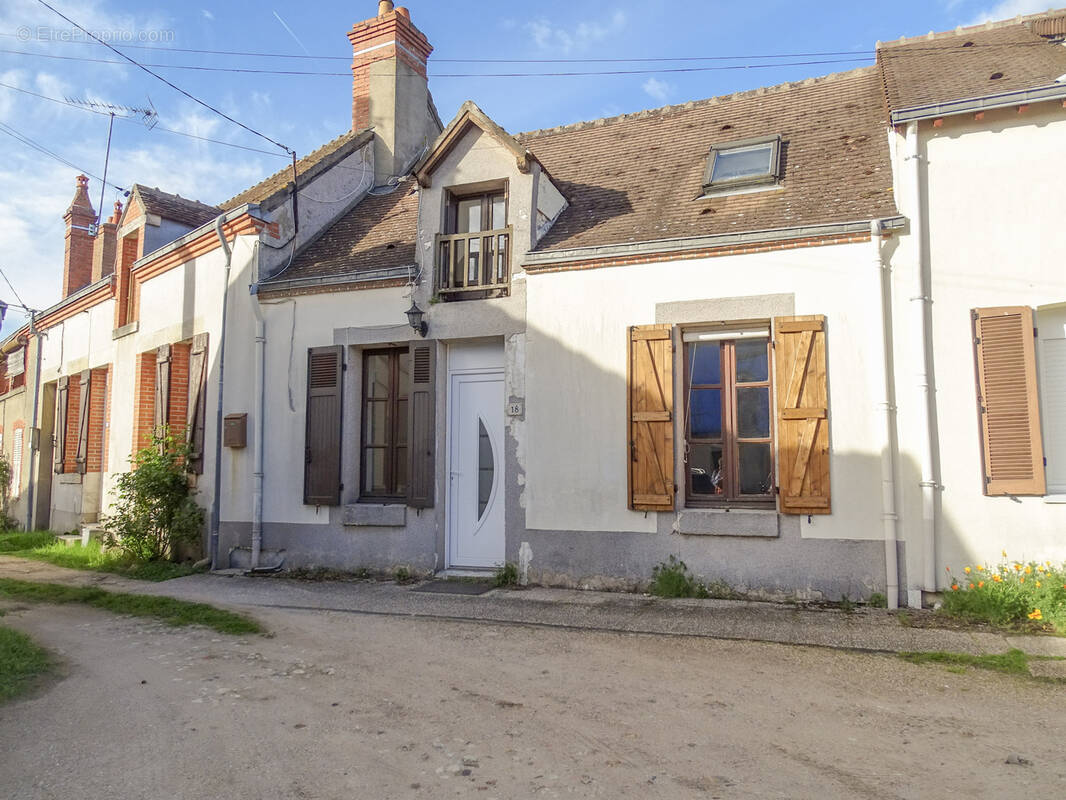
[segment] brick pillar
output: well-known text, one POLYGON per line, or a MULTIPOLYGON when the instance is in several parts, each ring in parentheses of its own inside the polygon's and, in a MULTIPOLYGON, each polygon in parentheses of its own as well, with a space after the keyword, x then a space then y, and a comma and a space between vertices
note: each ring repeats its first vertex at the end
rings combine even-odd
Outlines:
POLYGON ((91 279, 93 283, 114 272, 115 268, 117 245, 117 228, 122 208, 121 203, 116 201, 112 217, 108 221, 101 223, 94 243, 91 279))
POLYGON ((168 422, 170 433, 177 442, 184 441, 187 422, 189 370, 190 363, 191 343, 180 343, 172 346, 171 353, 170 396, 168 414, 168 422))
POLYGON ((154 421, 155 384, 156 376, 156 353, 155 350, 140 354, 136 357, 136 367, 134 393, 134 407, 132 453, 135 454, 151 444, 154 421))
POLYGON ((88 178, 84 175, 78 175, 75 195, 63 218, 66 225, 62 298, 66 297, 89 284, 92 276, 94 237, 90 232, 90 227, 96 223, 96 216, 88 195, 88 178))
POLYGON ((80 377, 76 374, 69 378, 67 397, 66 432, 64 458, 64 473, 78 473, 77 458, 79 426, 80 402, 80 377))
POLYGON ((110 366, 92 370, 90 377, 90 396, 89 423, 86 472, 103 472, 105 460, 106 433, 108 394, 108 381, 110 366))

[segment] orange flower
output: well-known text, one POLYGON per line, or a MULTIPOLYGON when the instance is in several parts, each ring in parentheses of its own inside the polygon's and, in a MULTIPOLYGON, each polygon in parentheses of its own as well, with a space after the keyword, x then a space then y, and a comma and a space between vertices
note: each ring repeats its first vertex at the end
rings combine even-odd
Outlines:
POLYGON ((952 588, 953 591, 958 591, 960 587, 959 586, 958 584, 953 584, 951 588, 952 588))
POLYGON ((975 588, 975 584, 972 582, 970 582, 969 585, 969 589, 971 589, 971 590, 975 588))
POLYGON ((1014 566, 1015 571, 1019 571, 1021 570, 1021 566, 1019 563, 1015 563, 1014 566))
POLYGON ((1023 583, 1025 582, 1025 578, 1024 576, 1020 578, 1020 582, 1023 583))
POLYGON ((1040 609, 1036 609, 1028 615, 1028 618, 1032 620, 1042 620, 1042 614, 1040 609))
POLYGON ((984 581, 979 581, 978 584, 978 588, 983 588, 984 584, 984 581))
POLYGON ((950 566, 946 566, 945 568, 946 572, 950 573, 950 566))
POLYGON ((1027 575, 1031 574, 1032 570, 1031 567, 1027 565, 1024 570, 1027 575))

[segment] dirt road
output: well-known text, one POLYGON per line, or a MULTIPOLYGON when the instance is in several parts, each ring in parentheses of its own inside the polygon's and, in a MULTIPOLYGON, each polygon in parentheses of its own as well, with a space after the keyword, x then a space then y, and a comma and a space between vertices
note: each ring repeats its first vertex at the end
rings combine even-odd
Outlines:
POLYGON ((1065 791, 1066 689, 987 673, 953 674, 939 668, 911 666, 891 657, 765 644, 560 630, 312 611, 256 610, 274 636, 233 639, 197 629, 173 629, 83 608, 42 606, 9 611, 2 622, 30 634, 64 659, 64 677, 38 696, 0 708, 0 790, 6 798, 262 798, 787 797, 833 798, 1058 796, 1065 791), (1020 756, 1030 764, 1007 764, 1010 756, 1020 756))

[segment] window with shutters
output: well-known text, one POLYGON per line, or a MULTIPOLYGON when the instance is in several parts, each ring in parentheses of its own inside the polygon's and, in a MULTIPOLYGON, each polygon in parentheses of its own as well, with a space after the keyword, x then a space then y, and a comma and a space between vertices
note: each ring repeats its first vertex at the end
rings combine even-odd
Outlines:
POLYGON ((685 472, 686 504, 693 507, 738 504, 773 507, 774 501, 774 447, 772 411, 771 349, 768 327, 734 331, 687 329, 683 332, 685 472))
POLYGON ((339 345, 308 348, 306 412, 304 494, 304 503, 308 505, 323 506, 339 505, 340 501, 341 437, 342 401, 343 347, 339 345))
POLYGON ((406 498, 408 486, 408 404, 411 391, 411 358, 408 348, 364 351, 363 358, 361 491, 360 498, 364 500, 397 500, 406 498))

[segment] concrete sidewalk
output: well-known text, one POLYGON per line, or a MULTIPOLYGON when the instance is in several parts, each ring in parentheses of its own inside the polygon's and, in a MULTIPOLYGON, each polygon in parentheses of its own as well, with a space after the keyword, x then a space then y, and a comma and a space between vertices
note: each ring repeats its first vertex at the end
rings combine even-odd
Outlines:
MULTIPOLYGON (((0 555, 0 577, 98 586, 116 591, 169 596, 185 600, 210 603, 252 612, 257 607, 430 618, 617 632, 746 640, 876 652, 947 651, 977 655, 1002 653, 1014 647, 1033 655, 1066 657, 1066 638, 1012 635, 982 630, 955 630, 904 625, 898 612, 867 608, 847 612, 837 609, 742 601, 667 599, 637 595, 534 587, 522 590, 495 589, 478 596, 435 594, 411 591, 413 587, 374 581, 311 581, 238 575, 200 574, 154 584, 106 574, 71 570, 37 562, 0 555)), ((1038 662, 1042 672, 1066 677, 1066 662, 1038 662)), ((904 612, 911 620, 926 620, 932 612, 908 609, 904 612)))

